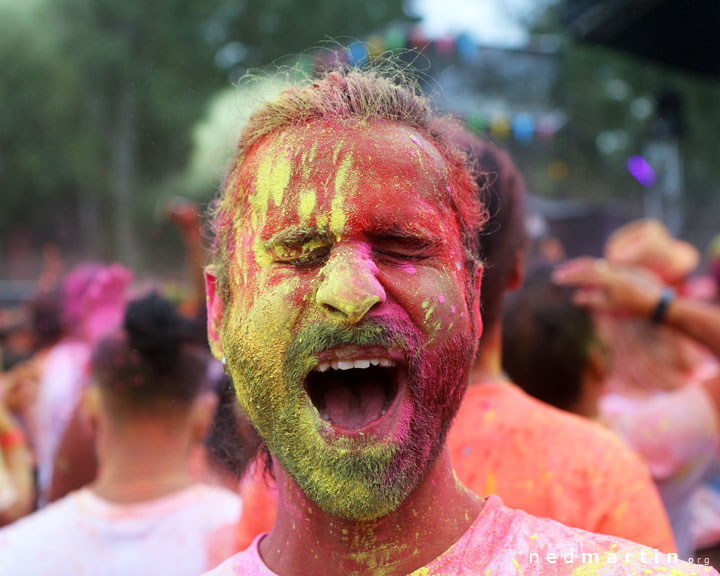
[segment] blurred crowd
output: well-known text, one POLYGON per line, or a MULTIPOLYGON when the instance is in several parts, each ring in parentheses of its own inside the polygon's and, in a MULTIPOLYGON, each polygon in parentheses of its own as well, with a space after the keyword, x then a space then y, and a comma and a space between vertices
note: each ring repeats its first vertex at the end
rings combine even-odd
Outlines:
MULTIPOLYGON (((466 396, 448 439, 454 466, 460 480, 479 495, 499 494, 506 504, 583 529, 622 537, 705 564, 720 559, 720 242, 710 248, 704 266, 698 248, 672 237, 660 222, 645 219, 622 226, 607 239, 603 257, 567 260, 557 238, 527 239, 523 179, 509 156, 491 143, 458 137, 458 142, 477 160, 487 180, 481 186, 491 217, 481 241, 486 267, 482 293, 484 332, 466 396)), ((272 528, 277 503, 276 489, 259 438, 237 406, 232 385, 207 345, 199 213, 191 203, 178 203, 167 208, 184 235, 190 281, 182 299, 134 284, 132 271, 119 264, 85 263, 66 271, 54 260, 37 280, 37 294, 23 307, 3 311, 0 388, 0 527, 0 573, 23 553, 53 555, 55 550, 74 550, 80 565, 107 562, 109 548, 120 573, 130 574, 145 559, 171 549, 170 560, 152 574, 197 575, 251 544, 259 534, 272 528)))

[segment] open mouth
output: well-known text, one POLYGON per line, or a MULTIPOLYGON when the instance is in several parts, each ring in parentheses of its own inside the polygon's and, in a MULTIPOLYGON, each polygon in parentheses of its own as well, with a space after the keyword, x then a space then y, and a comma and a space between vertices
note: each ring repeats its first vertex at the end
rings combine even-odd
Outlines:
POLYGON ((392 406, 398 394, 405 367, 395 360, 387 358, 362 358, 350 360, 341 360, 333 359, 322 362, 306 377, 305 388, 308 396, 322 418, 335 426, 348 430, 357 431, 382 418, 392 406))

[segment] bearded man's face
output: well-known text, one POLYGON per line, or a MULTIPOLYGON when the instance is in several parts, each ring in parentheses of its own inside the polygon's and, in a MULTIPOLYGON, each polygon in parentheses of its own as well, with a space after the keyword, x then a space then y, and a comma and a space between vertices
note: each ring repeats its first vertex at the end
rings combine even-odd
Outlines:
POLYGON ((237 183, 247 187, 249 208, 235 224, 231 261, 227 262, 230 295, 215 294, 210 276, 209 298, 210 314, 241 405, 276 459, 309 498, 327 513, 348 519, 365 520, 389 514, 416 488, 435 461, 465 389, 480 330, 476 275, 468 272, 468 257, 461 243, 458 221, 447 200, 449 181, 446 160, 422 134, 402 124, 389 122, 339 123, 316 121, 266 136, 245 158, 237 183))

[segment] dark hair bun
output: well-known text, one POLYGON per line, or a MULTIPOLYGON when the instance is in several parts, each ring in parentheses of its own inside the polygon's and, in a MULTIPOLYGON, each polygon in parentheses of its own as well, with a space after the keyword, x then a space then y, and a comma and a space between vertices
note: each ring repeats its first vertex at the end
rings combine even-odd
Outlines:
POLYGON ((188 328, 171 303, 155 292, 129 303, 126 310, 124 322, 124 327, 128 335, 130 347, 135 350, 145 359, 156 367, 162 369, 176 361, 179 349, 188 336, 188 328))

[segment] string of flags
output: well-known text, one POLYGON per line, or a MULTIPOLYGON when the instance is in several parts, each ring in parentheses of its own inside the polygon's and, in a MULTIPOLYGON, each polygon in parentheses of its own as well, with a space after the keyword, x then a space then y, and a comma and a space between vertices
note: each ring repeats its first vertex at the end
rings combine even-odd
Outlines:
MULTIPOLYGON (((337 63, 345 63, 361 65, 370 60, 379 58, 386 54, 407 49, 433 50, 438 57, 452 57, 457 55, 462 62, 470 63, 480 54, 480 47, 469 34, 463 33, 456 36, 445 36, 430 40, 418 26, 409 30, 398 27, 391 27, 383 34, 375 34, 362 41, 353 41, 346 46, 338 45, 309 54, 302 54, 297 57, 295 65, 302 73, 310 73, 314 68, 323 67, 337 63)), ((467 126, 474 131, 489 134, 493 139, 504 140, 511 138, 520 143, 527 144, 535 140, 546 142, 551 142, 565 121, 554 114, 538 115, 522 112, 513 114, 498 112, 488 114, 481 112, 475 112, 463 118, 467 126)))

